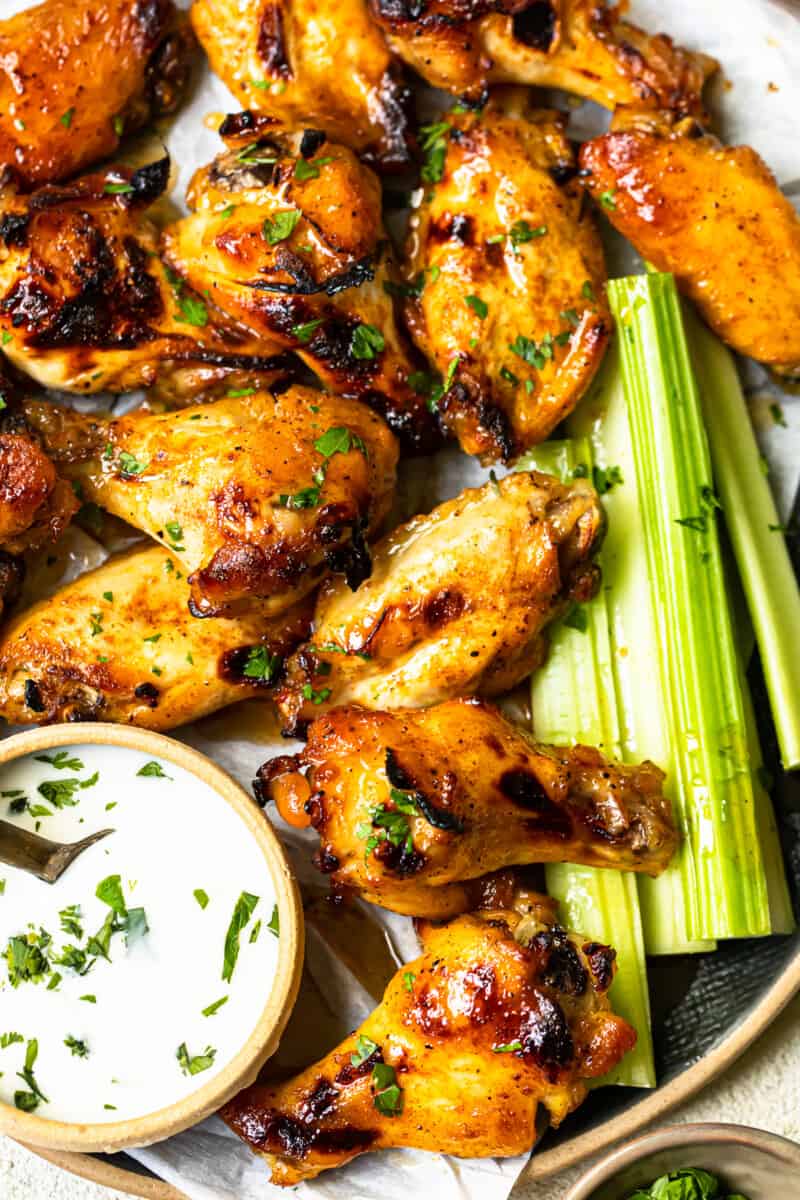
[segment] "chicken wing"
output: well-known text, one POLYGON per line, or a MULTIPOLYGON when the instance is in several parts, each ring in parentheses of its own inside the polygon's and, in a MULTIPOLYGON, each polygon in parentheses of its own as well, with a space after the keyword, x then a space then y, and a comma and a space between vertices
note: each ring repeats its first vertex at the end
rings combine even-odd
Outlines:
POLYGON ((60 180, 115 152, 122 136, 175 109, 188 78, 195 42, 188 25, 170 0, 148 0, 144 4, 126 0, 48 0, 0 22, 0 165, 26 188, 60 180))
POLYGON ((357 707, 339 708, 313 722, 301 754, 273 759, 262 767, 255 785, 262 799, 275 799, 279 812, 291 825, 313 826, 322 840, 315 864, 330 877, 335 892, 357 892, 370 902, 408 915, 441 918, 475 907, 468 881, 509 867, 546 862, 568 862, 659 874, 668 864, 677 843, 669 802, 661 792, 663 773, 650 762, 626 767, 609 762, 599 750, 579 745, 572 748, 536 746, 494 708, 481 700, 459 698, 426 709, 377 712, 357 707))
POLYGON ((234 619, 197 620, 188 613, 188 583, 179 565, 163 548, 152 546, 114 557, 12 620, 0 638, 0 713, 9 723, 22 724, 85 720, 116 721, 163 731, 201 717, 235 701, 260 694, 277 672, 280 658, 306 634, 310 615, 309 601, 278 617, 267 617, 258 605, 234 619))
POLYGON ((405 314, 414 339, 448 383, 437 404, 443 425, 456 435, 464 449, 486 461, 509 460, 548 435, 582 397, 603 358, 613 324, 605 300, 606 273, 601 243, 579 182, 563 116, 549 112, 510 114, 517 98, 510 96, 481 115, 462 114, 429 129, 427 176, 436 176, 411 220, 406 258, 408 291, 405 314))
POLYGON ((271 122, 246 113, 226 120, 220 131, 231 149, 194 175, 187 199, 193 212, 166 232, 165 251, 168 262, 197 289, 208 293, 220 308, 258 334, 294 350, 330 389, 344 395, 361 397, 378 410, 411 449, 424 450, 439 444, 438 428, 423 396, 408 382, 416 368, 395 320, 393 301, 383 286, 393 281, 390 245, 382 225, 380 188, 377 178, 345 147, 328 143, 314 130, 294 139, 295 153, 281 148, 267 137, 271 122))
POLYGON ((38 429, 48 452, 61 464, 62 473, 77 483, 82 496, 159 540, 173 553, 189 577, 193 616, 211 616, 230 611, 230 604, 260 598, 270 614, 282 611, 314 587, 327 568, 343 572, 355 587, 369 571, 369 554, 364 540, 386 514, 393 492, 397 454, 396 440, 379 417, 364 405, 304 387, 292 387, 275 395, 251 388, 214 402, 167 413, 137 412, 115 419, 63 409, 41 402, 26 405, 28 421, 38 429))
POLYGON ((610 133, 584 144, 579 158, 590 190, 602 203, 610 222, 658 269, 675 274, 679 287, 692 298, 713 330, 737 351, 761 361, 781 374, 800 375, 800 218, 760 156, 748 146, 724 147, 691 119, 677 121, 670 115, 630 111, 617 113, 610 133))
POLYGON ((577 480, 569 487, 546 475, 528 471, 470 490, 397 528, 373 548, 371 576, 353 593, 332 581, 324 585, 316 605, 313 642, 301 648, 289 661, 286 680, 276 694, 288 730, 317 717, 325 705, 358 704, 377 710, 427 706, 463 694, 499 695, 511 689, 540 664, 546 654, 545 626, 562 612, 571 599, 590 597, 600 574, 592 559, 602 540, 603 516, 597 495, 586 480, 577 480))
POLYGON ((717 62, 706 55, 686 51, 664 35, 650 35, 621 18, 627 3, 607 5, 599 0, 470 0, 370 0, 372 11, 387 36, 390 48, 430 83, 478 104, 485 100, 489 83, 516 83, 567 90, 611 109, 618 105, 635 103, 693 113, 700 109, 703 83, 717 69, 717 62))
POLYGON ((365 0, 352 0, 322 3, 312 0, 195 0, 190 17, 215 72, 223 79, 243 107, 270 116, 282 130, 296 131, 311 127, 324 130, 328 136, 353 148, 363 159, 380 170, 398 170, 410 164, 408 144, 411 97, 382 34, 371 19, 365 0))
POLYGON ((464 915, 444 926, 419 923, 423 954, 397 971, 379 1006, 347 1040, 296 1077, 273 1085, 255 1084, 223 1107, 220 1116, 266 1162, 273 1183, 289 1186, 345 1163, 367 1151, 403 1146, 471 1158, 515 1156, 532 1148, 540 1103, 555 1127, 581 1103, 587 1092, 586 1081, 608 1072, 636 1042, 636 1031, 612 1012, 606 994, 614 976, 614 950, 558 928, 527 923, 516 926, 523 943, 513 937, 514 914, 494 914, 492 921, 464 915))
POLYGON ((170 175, 168 157, 133 172, 116 168, 59 186, 46 186, 26 196, 7 190, 0 195, 0 328, 4 353, 12 363, 45 386, 73 392, 124 391, 158 383, 161 393, 176 393, 182 401, 197 388, 206 388, 216 372, 225 375, 234 370, 266 371, 288 366, 279 349, 237 327, 229 318, 211 314, 205 302, 168 271, 159 258, 157 232, 141 212, 164 192, 170 175))

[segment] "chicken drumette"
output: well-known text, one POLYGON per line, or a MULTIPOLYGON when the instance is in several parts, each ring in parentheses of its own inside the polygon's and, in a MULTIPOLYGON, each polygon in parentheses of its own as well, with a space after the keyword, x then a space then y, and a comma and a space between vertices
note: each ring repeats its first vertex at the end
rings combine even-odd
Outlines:
POLYGON ((372 11, 388 37, 390 47, 431 84, 459 95, 476 104, 485 100, 489 83, 517 83, 570 91, 612 109, 618 105, 635 103, 690 112, 699 110, 703 84, 718 64, 706 55, 685 51, 664 35, 650 35, 621 18, 626 4, 605 4, 600 0, 475 0, 467 5, 460 0, 370 0, 372 11))
POLYGON ((59 408, 40 401, 26 403, 26 415, 64 475, 80 485, 81 496, 161 541, 173 553, 189 577, 193 615, 208 616, 230 611, 230 605, 260 598, 268 612, 279 613, 314 587, 327 568, 343 572, 353 587, 369 573, 370 561, 365 539, 386 514, 393 494, 397 449, 395 439, 380 418, 364 405, 304 387, 290 387, 275 394, 250 388, 210 403, 166 413, 140 411, 116 419, 59 408))
POLYGON ((257 605, 233 619, 197 620, 188 611, 189 588, 180 564, 161 548, 152 545, 113 558, 13 619, 0 637, 0 714, 11 724, 85 720, 114 721, 163 731, 199 718, 237 700, 262 694, 277 673, 281 657, 302 639, 308 629, 311 607, 308 601, 274 618, 257 605))
POLYGON ((324 135, 312 130, 292 139, 295 149, 291 152, 269 139, 270 121, 247 113, 227 119, 220 130, 230 149, 194 175, 187 200, 193 212, 168 230, 165 239, 166 260, 198 290, 208 293, 216 305, 256 333, 295 351, 333 392, 362 397, 383 416, 411 449, 428 449, 437 444, 437 425, 421 393, 413 387, 415 365, 396 323, 393 302, 383 286, 393 280, 390 245, 382 225, 380 183, 348 148, 326 142, 324 135))
POLYGON ((357 707, 338 708, 314 721, 301 754, 273 759, 262 767, 255 787, 262 798, 274 798, 282 817, 298 827, 313 825, 322 842, 315 861, 337 892, 356 892, 371 902, 409 915, 441 918, 475 907, 469 881, 509 867, 555 861, 660 873, 668 864, 677 842, 669 802, 661 792, 663 773, 651 763, 628 767, 610 763, 599 750, 580 745, 573 748, 536 746, 493 707, 477 699, 457 699, 425 709, 380 713, 357 707))
POLYGON ((115 152, 122 136, 145 125, 151 118, 173 111, 186 84, 195 43, 188 24, 170 0, 147 0, 146 4, 122 0, 48 0, 0 22, 0 165, 25 188, 60 180, 115 152))
POLYGON ((512 1156, 532 1148, 540 1103, 555 1127, 585 1099, 588 1080, 608 1072, 636 1042, 636 1031, 612 1012, 606 995, 614 974, 614 951, 606 946, 511 913, 496 912, 488 920, 465 915, 444 926, 419 923, 423 955, 402 967, 391 981, 377 1010, 337 1048, 294 1078, 273 1085, 255 1084, 230 1101, 219 1114, 267 1164, 274 1184, 293 1185, 368 1151, 403 1146, 471 1158, 512 1156))
POLYGON ((316 606, 313 641, 293 655, 277 698, 288 729, 318 716, 322 707, 353 703, 379 709, 425 706, 463 694, 499 695, 513 688, 544 659, 547 643, 543 630, 572 600, 591 596, 599 576, 591 558, 600 546, 603 527, 602 511, 595 490, 583 479, 567 487, 548 475, 525 471, 471 490, 396 528, 372 549, 372 574, 355 593, 333 581, 324 584, 316 606))
POLYGON ((158 255, 157 231, 142 212, 167 188, 170 161, 166 157, 134 172, 116 168, 83 177, 64 185, 43 187, 27 196, 7 189, 0 197, 0 326, 4 353, 12 363, 45 386, 85 394, 101 391, 119 392, 155 384, 165 396, 182 400, 234 370, 261 371, 286 369, 288 361, 279 348, 242 330, 232 320, 210 312, 206 303, 165 267, 158 255))
POLYGON ((680 288, 693 300, 712 329, 735 350, 759 360, 781 374, 800 376, 800 218, 760 156, 748 146, 725 147, 691 118, 677 120, 673 114, 625 110, 616 113, 610 133, 584 144, 579 158, 590 192, 601 201, 609 219, 657 269, 674 273, 680 288))
POLYGON ((411 221, 406 262, 409 291, 405 312, 413 337, 447 382, 437 404, 444 426, 456 434, 463 448, 487 461, 508 460, 547 436, 574 407, 587 388, 603 358, 612 327, 605 297, 606 277, 602 246, 582 188, 574 177, 577 171, 562 116, 549 112, 513 112, 518 99, 512 93, 478 116, 465 113, 436 126, 429 132, 427 173, 434 178, 411 221))
POLYGON ((365 0, 326 0, 205 0, 194 0, 190 19, 216 73, 224 80, 243 107, 270 116, 279 130, 295 131, 310 127, 322 129, 333 139, 351 147, 366 161, 380 170, 399 170, 410 163, 408 147, 410 95, 380 30, 371 19, 365 0))

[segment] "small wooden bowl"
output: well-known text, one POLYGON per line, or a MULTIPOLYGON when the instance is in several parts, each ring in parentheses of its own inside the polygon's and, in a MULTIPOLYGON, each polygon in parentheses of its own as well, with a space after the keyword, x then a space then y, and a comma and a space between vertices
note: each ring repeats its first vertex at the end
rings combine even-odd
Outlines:
POLYGON ((196 1091, 170 1105, 140 1117, 109 1123, 74 1123, 52 1120, 22 1111, 0 1102, 0 1132, 34 1147, 60 1151, 111 1152, 130 1147, 147 1145, 181 1132, 215 1112, 236 1093, 253 1082, 265 1061, 274 1053, 293 1008, 299 988, 303 962, 304 928, 299 892, 282 847, 268 819, 238 783, 205 756, 170 737, 142 729, 102 723, 42 727, 0 740, 0 765, 24 755, 66 746, 84 744, 120 746, 171 762, 199 778, 231 806, 256 841, 264 857, 275 890, 280 926, 277 969, 270 994, 247 1042, 222 1071, 196 1091))

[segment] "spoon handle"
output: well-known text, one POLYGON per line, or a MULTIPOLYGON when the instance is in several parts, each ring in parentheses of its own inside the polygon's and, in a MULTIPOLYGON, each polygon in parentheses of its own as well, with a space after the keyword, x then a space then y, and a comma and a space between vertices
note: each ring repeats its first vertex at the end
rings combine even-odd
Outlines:
POLYGON ((51 856, 59 849, 59 844, 8 822, 0 820, 0 863, 19 868, 43 879, 51 856))

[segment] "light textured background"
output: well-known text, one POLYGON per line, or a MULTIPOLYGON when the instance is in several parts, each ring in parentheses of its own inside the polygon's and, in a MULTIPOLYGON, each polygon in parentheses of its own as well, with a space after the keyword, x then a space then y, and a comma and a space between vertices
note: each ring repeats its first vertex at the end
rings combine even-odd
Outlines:
MULTIPOLYGON (((727 1121, 754 1125, 800 1141, 800 1000, 798 996, 763 1037, 722 1079, 712 1084, 691 1102, 682 1106, 669 1121, 727 1121)), ((61 1172, 6 1139, 0 1139, 0 1197, 4 1200, 114 1200, 120 1193, 91 1184, 61 1172)), ((567 1188, 581 1172, 575 1169, 548 1181, 518 1187, 513 1194, 514 1200, 561 1200, 567 1188)))

